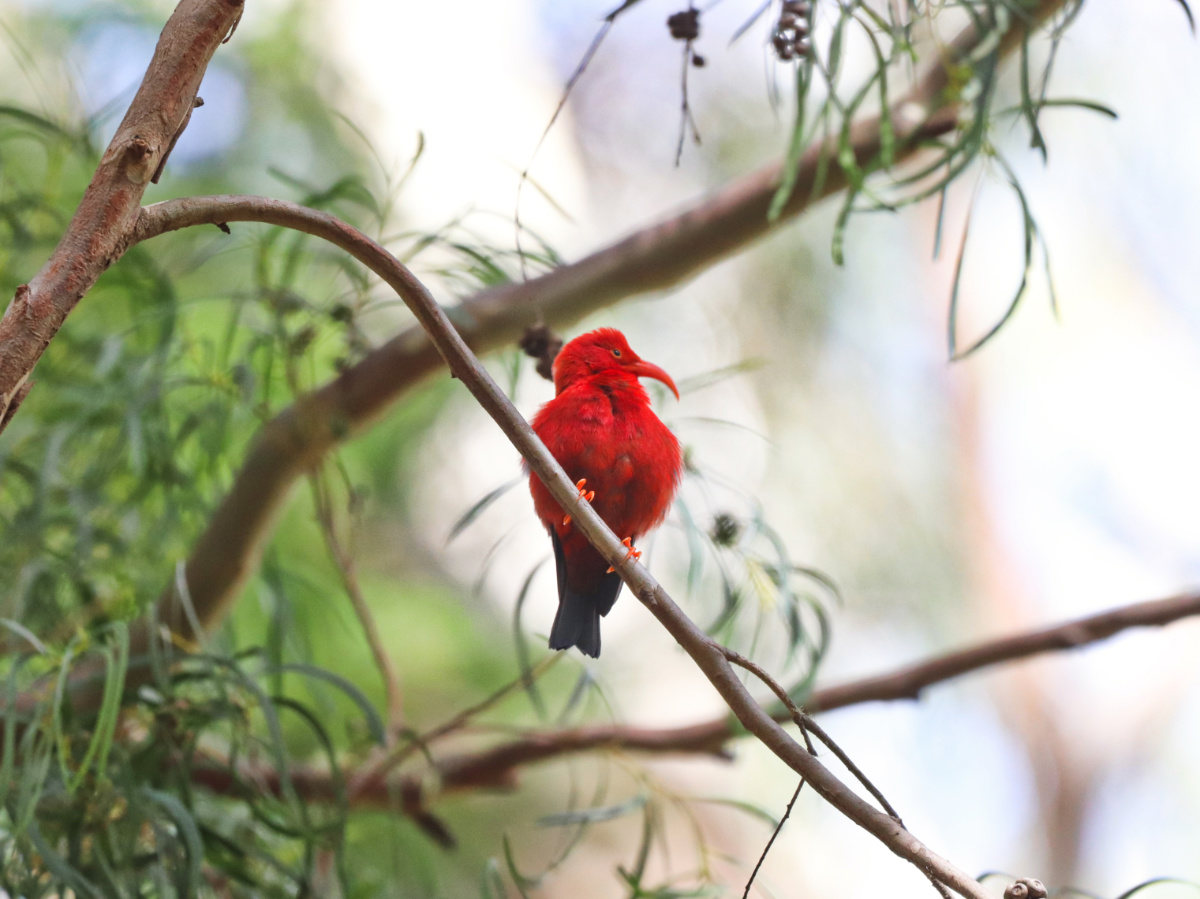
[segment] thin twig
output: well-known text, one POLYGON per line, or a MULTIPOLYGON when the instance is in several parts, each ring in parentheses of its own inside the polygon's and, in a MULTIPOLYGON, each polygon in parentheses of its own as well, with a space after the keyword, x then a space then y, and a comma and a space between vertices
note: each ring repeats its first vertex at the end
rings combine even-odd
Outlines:
POLYGON ((388 738, 392 742, 403 727, 403 693, 400 677, 384 644, 372 611, 361 589, 354 556, 339 538, 333 503, 323 469, 318 469, 310 477, 317 520, 354 611, 361 625, 370 650, 384 684, 388 714, 388 738))
POLYGON ((903 821, 899 815, 877 787, 873 784, 851 759, 847 753, 830 737, 819 724, 808 715, 804 715, 804 724, 838 759, 876 800, 888 815, 892 817, 903 827, 903 821))
POLYGON ((883 795, 840 747, 812 718, 796 705, 785 688, 760 666, 731 649, 714 642, 730 662, 751 672, 774 693, 784 706, 804 737, 810 754, 817 754, 809 737, 810 730, 821 741, 879 803, 886 813, 903 826, 902 819, 883 795))
MULTIPOLYGON (((688 91, 690 70, 692 66, 694 38, 689 38, 684 42, 682 62, 681 82, 680 89, 681 93, 680 128, 674 163, 676 167, 680 165, 689 128, 697 147, 701 144, 700 134, 691 110, 688 91)), ((694 0, 689 0, 688 11, 694 11, 694 0)))
POLYGON ((348 801, 352 802, 410 757, 419 749, 427 752, 433 742, 462 729, 472 719, 490 708, 520 688, 525 688, 528 682, 538 679, 564 656, 557 653, 541 659, 529 672, 509 682, 479 702, 461 710, 442 723, 421 734, 413 736, 408 743, 390 748, 364 764, 349 782, 347 790, 348 801))
POLYGON ((528 280, 525 256, 522 245, 522 237, 524 230, 521 219, 521 200, 525 184, 529 179, 530 171, 542 147, 565 107, 576 85, 585 72, 621 13, 627 9, 630 4, 623 4, 607 15, 569 79, 551 116, 537 142, 525 167, 520 174, 516 194, 514 209, 515 243, 522 282, 528 280))
POLYGON ((795 703, 787 691, 764 669, 758 664, 714 640, 713 645, 719 649, 730 662, 754 674, 760 681, 770 689, 785 707, 804 738, 808 752, 813 755, 817 754, 809 736, 807 724, 807 716, 795 703))
POLYGON ((801 778, 792 797, 788 803, 784 814, 776 826, 756 863, 743 891, 742 899, 747 899, 750 890, 759 871, 775 841, 789 817, 793 807, 799 796, 805 781, 801 778))

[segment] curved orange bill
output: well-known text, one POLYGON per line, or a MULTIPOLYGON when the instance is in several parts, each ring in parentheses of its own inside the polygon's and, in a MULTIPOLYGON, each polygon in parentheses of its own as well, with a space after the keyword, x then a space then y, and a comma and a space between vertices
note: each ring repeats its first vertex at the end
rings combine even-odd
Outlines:
POLYGON ((640 360, 626 367, 638 377, 644 377, 657 380, 665 384, 675 396, 677 400, 681 398, 673 380, 661 367, 645 361, 640 360))

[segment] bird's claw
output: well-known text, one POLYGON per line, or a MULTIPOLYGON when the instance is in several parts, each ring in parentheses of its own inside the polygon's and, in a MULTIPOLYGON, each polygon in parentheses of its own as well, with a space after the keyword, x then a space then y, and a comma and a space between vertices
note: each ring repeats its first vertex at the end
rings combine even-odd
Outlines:
MULTIPOLYGON (((622 543, 627 549, 627 553, 622 561, 627 563, 630 559, 637 560, 641 560, 642 552, 631 545, 632 537, 627 537, 623 539, 622 543)), ((615 567, 610 566, 605 573, 611 573, 615 571, 615 567)))
MULTIPOLYGON (((576 482, 578 492, 577 499, 591 503, 595 496, 595 491, 589 491, 585 490, 587 481, 585 477, 576 482)), ((569 514, 563 517, 563 527, 569 527, 573 518, 569 514)))

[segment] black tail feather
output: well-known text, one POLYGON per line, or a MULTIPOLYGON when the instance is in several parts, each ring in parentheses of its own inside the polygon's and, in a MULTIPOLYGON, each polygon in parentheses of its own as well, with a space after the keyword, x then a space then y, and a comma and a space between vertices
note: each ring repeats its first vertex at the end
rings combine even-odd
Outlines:
POLYGON ((560 596, 559 607, 551 629, 549 647, 556 650, 563 650, 576 646, 586 655, 597 658, 600 652, 600 616, 598 610, 590 597, 570 592, 560 596))
POLYGON ((567 585, 566 560, 557 533, 550 531, 554 549, 559 593, 559 606, 550 633, 549 648, 562 651, 576 645, 585 655, 598 659, 601 647, 600 630, 600 617, 607 614, 611 609, 621 589, 622 581, 615 572, 608 573, 601 580, 595 591, 585 594, 572 591, 567 585))

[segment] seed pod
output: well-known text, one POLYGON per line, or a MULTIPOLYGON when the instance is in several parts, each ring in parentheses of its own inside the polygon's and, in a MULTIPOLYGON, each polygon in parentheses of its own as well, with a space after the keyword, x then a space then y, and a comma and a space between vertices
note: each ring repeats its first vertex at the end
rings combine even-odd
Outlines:
POLYGON ((700 11, 696 9, 689 9, 670 15, 667 20, 667 25, 672 38, 677 40, 692 41, 699 37, 699 19, 700 11))

